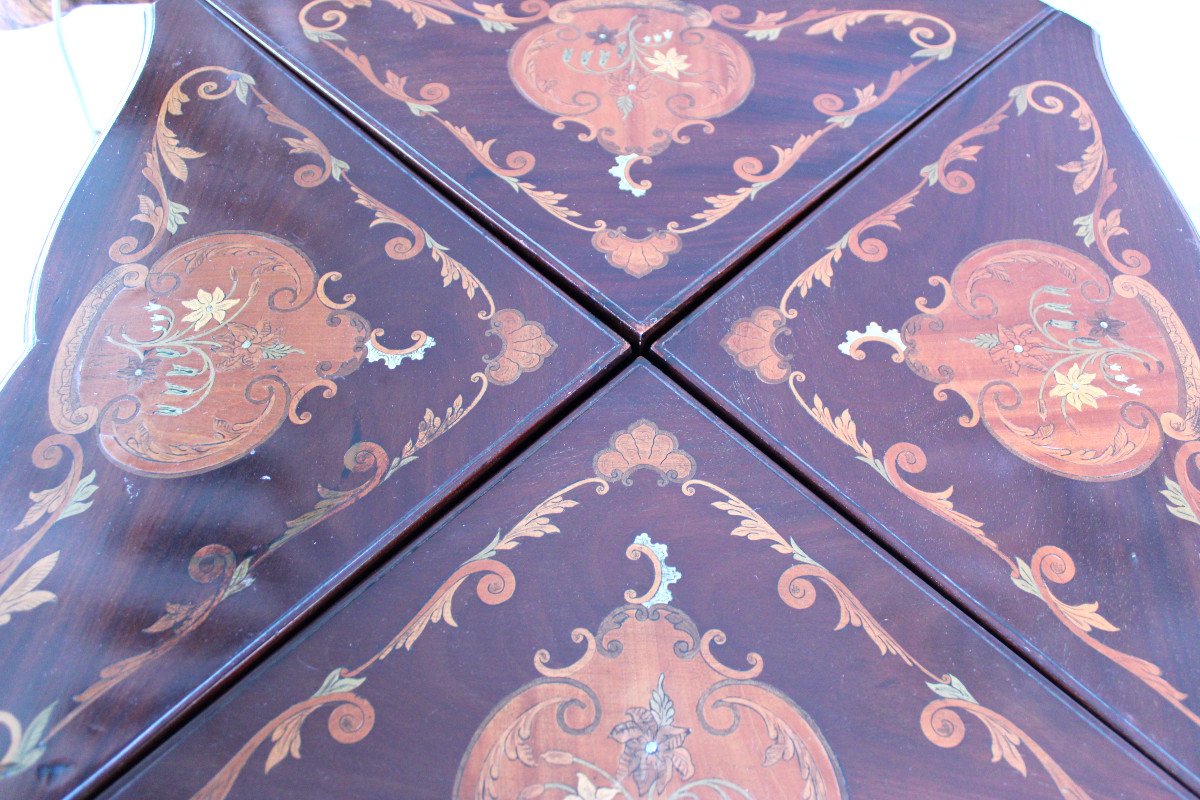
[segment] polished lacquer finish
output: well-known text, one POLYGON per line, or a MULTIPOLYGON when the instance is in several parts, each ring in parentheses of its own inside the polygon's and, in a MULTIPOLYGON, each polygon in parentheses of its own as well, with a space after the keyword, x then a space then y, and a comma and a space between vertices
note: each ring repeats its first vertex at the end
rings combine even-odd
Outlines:
POLYGON ((521 4, 461 4, 452 0, 268 0, 220 0, 217 4, 447 189, 617 318, 636 338, 666 320, 696 293, 729 270, 814 201, 820 194, 1049 12, 1038 3, 928 0, 879 5, 862 0, 818 7, 810 3, 695 4, 670 0, 529 0, 521 4))
POLYGON ((172 0, 156 8, 156 35, 143 76, 67 207, 36 287, 36 343, 0 396, 0 435, 7 458, 0 491, 6 533, 0 543, 0 722, 6 736, 0 766, 2 798, 57 797, 104 774, 120 751, 171 721, 322 597, 342 586, 381 548, 401 542, 436 507, 611 363, 624 346, 323 106, 210 10, 189 0, 172 0))
POLYGON ((1200 329, 1196 236, 1109 92, 1087 29, 1064 17, 1046 26, 935 115, 659 345, 679 373, 752 429, 769 448, 824 486, 860 523, 899 550, 926 577, 949 591, 1195 789, 1200 787, 1200 462, 1200 365, 1193 338, 1200 329))
POLYGON ((965 618, 651 369, 638 364, 429 533, 418 548, 390 562, 357 593, 239 685, 110 794, 117 798, 402 797, 444 800, 717 798, 992 797, 1173 797, 1180 791, 1144 759, 965 618))
POLYGON ((703 6, 671 0, 537 0, 500 4, 429 0, 161 0, 147 67, 65 211, 35 288, 37 342, 0 393, 0 529, 0 798, 450 798, 458 800, 779 800, 783 798, 1152 798, 1200 792, 1200 382, 1197 238, 1111 94, 1087 29, 1029 0, 703 6), (654 355, 618 374, 629 349, 602 320, 654 355))

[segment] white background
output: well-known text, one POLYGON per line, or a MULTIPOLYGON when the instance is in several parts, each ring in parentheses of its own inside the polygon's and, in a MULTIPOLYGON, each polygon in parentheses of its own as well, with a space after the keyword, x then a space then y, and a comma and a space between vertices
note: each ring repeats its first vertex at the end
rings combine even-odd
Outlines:
MULTIPOLYGON (((0 241, 3 245, 4 292, 0 292, 0 376, 7 375, 26 350, 30 289, 46 238, 75 179, 90 157, 95 141, 76 98, 51 25, 15 31, 0 31, 0 94, 0 152, 6 154, 0 187, 0 241)), ((1200 116, 1194 96, 1200 56, 1194 33, 1200 29, 1200 3, 1195 0, 1056 0, 1053 4, 1083 20, 1099 32, 1108 73, 1118 97, 1194 221, 1200 219, 1200 116)), ((147 27, 147 5, 86 6, 65 16, 65 42, 76 68, 94 125, 104 130, 122 103, 140 64, 147 27)))

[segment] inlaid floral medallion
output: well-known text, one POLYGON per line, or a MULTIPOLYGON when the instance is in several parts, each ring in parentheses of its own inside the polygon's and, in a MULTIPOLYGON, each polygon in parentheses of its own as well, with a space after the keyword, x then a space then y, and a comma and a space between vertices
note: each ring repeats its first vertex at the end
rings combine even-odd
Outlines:
POLYGON ((177 244, 148 269, 139 265, 119 266, 102 279, 80 306, 60 345, 50 388, 50 418, 59 432, 77 434, 97 426, 103 452, 121 466, 144 475, 187 476, 226 464, 266 441, 285 419, 303 425, 312 414, 298 409, 306 395, 318 389, 328 398, 338 391, 334 380, 354 373, 365 359, 389 358, 389 367, 406 358, 419 358, 436 342, 419 330, 412 335, 417 344, 403 352, 381 349, 366 319, 325 295, 325 283, 337 273, 319 277, 309 260, 297 249, 266 233, 235 232, 206 235, 177 244))
POLYGON ((1193 556, 1200 517, 1200 358, 1195 345, 1195 238, 1090 59, 1066 60, 1062 54, 1092 48, 1090 33, 1065 19, 1052 23, 849 187, 842 199, 810 221, 667 339, 661 348, 706 392, 769 440, 789 461, 832 487, 875 530, 1007 631, 1103 708, 1105 714, 1200 787, 1200 717, 1192 643, 1200 597, 1193 556), (967 555, 972 546, 988 554, 989 571, 967 555))
POLYGON ((1166 299, 1148 282, 1133 275, 1111 279, 1095 262, 1077 252, 1045 242, 1020 240, 993 244, 975 251, 953 270, 942 304, 910 319, 901 327, 904 361, 917 374, 961 395, 971 409, 967 425, 982 421, 990 433, 1014 454, 1056 474, 1086 480, 1117 480, 1142 471, 1158 457, 1164 431, 1174 439, 1200 436, 1200 364, 1186 330, 1166 299))
POLYGON ((547 14, 548 22, 523 34, 511 51, 508 68, 514 84, 530 102, 554 116, 556 129, 573 122, 584 127, 580 139, 593 140, 618 157, 618 165, 627 169, 631 159, 619 156, 650 157, 662 152, 673 142, 688 143, 687 129, 694 127, 712 133, 710 119, 724 115, 741 104, 753 85, 753 65, 744 47, 729 34, 712 28, 712 15, 703 8, 678 1, 630 3, 626 0, 570 0, 554 5, 547 14))
MULTIPOLYGON (((754 679, 762 672, 761 663, 748 670, 730 669, 711 652, 711 643, 724 637, 720 631, 701 632, 683 611, 666 604, 621 606, 606 617, 594 634, 576 629, 589 648, 578 661, 561 669, 548 666, 549 654, 541 650, 535 667, 544 676, 520 689, 482 724, 463 760, 454 797, 464 800, 537 797, 548 792, 628 800, 640 798, 842 798, 844 781, 832 752, 813 721, 783 693, 754 679)), ((648 549, 656 545, 644 536, 638 547, 648 549)))

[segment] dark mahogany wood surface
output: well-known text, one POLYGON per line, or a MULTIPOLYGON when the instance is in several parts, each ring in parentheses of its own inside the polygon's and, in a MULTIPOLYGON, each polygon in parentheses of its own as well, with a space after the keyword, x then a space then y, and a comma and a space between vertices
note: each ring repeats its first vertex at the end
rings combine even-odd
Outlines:
POLYGON ((36 344, 0 394, 0 435, 6 464, 0 483, 0 724, 5 730, 0 798, 56 797, 97 784, 121 755, 189 708, 320 599, 344 585, 378 552, 407 538, 438 506, 612 365, 625 346, 331 111, 208 7, 189 0, 159 2, 150 59, 124 110, 83 177, 58 228, 36 288, 36 344))
POLYGON ((222 0, 216 4, 464 202, 641 336, 733 266, 812 203, 826 188, 882 146, 1044 16, 1049 9, 1028 0, 1001 3, 927 0, 877 5, 865 0, 833 4, 696 4, 620 0, 475 4, 441 0, 411 0, 403 3, 288 0, 222 0))
POLYGON ((603 798, 1164 797, 1183 790, 838 517, 653 370, 640 364, 629 370, 431 532, 214 705, 108 796, 123 798, 383 797, 428 798, 603 798))
POLYGON ((946 589, 1193 787, 1200 788, 1200 431, 1200 364, 1193 340, 1200 328, 1197 236, 1109 91, 1089 30, 1065 16, 1038 32, 938 112, 661 343, 661 352, 681 373, 908 559, 928 579, 946 589))

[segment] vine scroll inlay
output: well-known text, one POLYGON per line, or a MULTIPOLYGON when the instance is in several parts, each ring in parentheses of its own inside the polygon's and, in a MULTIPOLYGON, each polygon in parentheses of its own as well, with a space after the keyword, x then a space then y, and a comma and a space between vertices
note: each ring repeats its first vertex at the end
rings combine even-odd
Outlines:
POLYGON ((908 80, 933 63, 950 58, 957 39, 956 29, 939 17, 903 9, 808 10, 788 20, 786 12, 758 12, 752 22, 739 22, 742 12, 736 5, 718 5, 711 10, 676 0, 562 0, 549 6, 542 0, 526 0, 521 7, 526 16, 511 16, 499 5, 476 4, 472 12, 449 0, 411 0, 395 6, 409 14, 418 30, 430 22, 453 26, 456 16, 474 19, 487 31, 502 35, 538 22, 510 48, 507 70, 514 87, 532 104, 554 116, 554 129, 582 128, 577 139, 596 142, 615 157, 616 188, 642 198, 654 184, 631 173, 635 165, 649 165, 673 144, 687 145, 693 132, 714 133, 715 119, 736 109, 753 90, 753 59, 739 41, 713 25, 735 31, 764 46, 779 39, 787 27, 804 26, 806 36, 829 36, 842 43, 851 27, 877 22, 906 28, 915 47, 908 64, 891 72, 881 90, 874 81, 856 90, 853 106, 834 93, 818 93, 810 102, 826 123, 783 144, 770 144, 773 166, 753 154, 734 156, 730 165, 738 186, 703 197, 704 208, 631 234, 629 224, 611 225, 601 217, 585 224, 565 192, 540 187, 528 177, 538 164, 533 152, 513 149, 501 164, 492 154, 496 138, 484 140, 442 115, 452 93, 445 83, 426 83, 415 96, 407 90, 407 79, 388 69, 381 78, 368 57, 351 48, 343 31, 350 17, 343 9, 372 6, 371 0, 310 0, 297 15, 306 38, 339 54, 383 94, 406 105, 413 114, 433 120, 459 141, 479 163, 554 218, 591 236, 592 247, 612 266, 638 279, 664 267, 682 249, 684 236, 715 224, 785 176, 818 141, 886 103, 908 80))
MULTIPOLYGON (((666 561, 667 547, 640 533, 624 553, 628 559, 650 559, 654 576, 649 591, 628 590, 625 604, 607 615, 594 634, 589 628, 574 628, 570 638, 585 650, 572 664, 554 668, 546 648, 534 653, 533 664, 539 676, 499 705, 481 724, 461 762, 452 797, 479 800, 553 795, 631 800, 647 797, 683 799, 777 797, 839 798, 847 795, 839 763, 814 721, 785 694, 760 680, 766 665, 759 653, 746 654, 747 668, 728 667, 712 651, 727 640, 722 630, 701 631, 683 610, 651 600, 660 594, 663 575, 676 583, 684 577, 666 561), (730 747, 754 756, 729 759, 730 747)), ((514 597, 518 578, 502 558, 523 544, 564 533, 553 519, 581 504, 586 487, 601 495, 632 484, 639 471, 650 472, 660 490, 676 486, 686 498, 702 490, 718 495, 713 508, 738 520, 730 535, 767 544, 791 563, 779 577, 779 598, 792 609, 807 609, 816 601, 815 580, 829 589, 842 609, 837 628, 860 627, 881 651, 919 671, 936 698, 925 707, 920 724, 928 740, 939 747, 954 747, 963 740, 963 723, 952 709, 962 710, 981 721, 991 737, 993 758, 1027 776, 1020 748, 1027 747, 1067 800, 1085 800, 1088 796, 1049 754, 1008 718, 978 703, 958 677, 930 671, 886 630, 849 588, 743 500, 717 484, 692 477, 698 465, 672 434, 646 419, 617 432, 593 460, 593 475, 556 490, 444 580, 429 600, 385 646, 355 668, 333 669, 315 695, 290 706, 256 732, 192 800, 224 800, 257 749, 268 740, 273 743, 264 767, 269 771, 288 758, 300 758, 300 728, 317 707, 336 704, 363 724, 353 729, 356 741, 374 718, 373 706, 358 693, 367 673, 391 653, 410 650, 431 624, 459 625, 452 611, 457 591, 474 578, 476 598, 493 607, 514 597)))
POLYGON ((1003 562, 1015 587, 1041 600, 1074 636, 1146 685, 1193 723, 1200 725, 1200 715, 1184 703, 1188 695, 1169 682, 1156 664, 1104 644, 1093 632, 1116 633, 1120 629, 1100 614, 1098 602, 1067 603, 1050 592, 1044 580, 1067 584, 1076 573, 1070 556, 1058 547, 1040 546, 1030 563, 1011 555, 985 531, 984 522, 954 508, 952 487, 930 491, 913 486, 907 476, 922 473, 928 461, 922 448, 906 441, 892 445, 880 461, 866 440, 860 438, 849 408, 835 418, 817 393, 808 401, 799 387, 807 378, 785 351, 786 323, 799 317, 799 305, 819 284, 831 288, 836 266, 848 251, 863 263, 881 263, 889 256, 886 242, 865 234, 876 227, 900 230, 899 215, 914 208, 924 190, 937 186, 958 197, 973 193, 977 182, 960 165, 977 160, 984 148, 976 140, 1001 131, 1012 112, 1058 116, 1073 102, 1070 117, 1090 140, 1079 159, 1055 166, 1071 176, 1074 195, 1093 194, 1085 214, 1069 221, 1084 248, 1095 248, 1116 277, 1082 254, 1049 242, 1019 240, 987 244, 963 260, 948 279, 934 274, 928 282, 945 294, 939 303, 917 298, 918 314, 904 324, 898 338, 848 335, 846 353, 869 341, 891 345, 894 360, 935 384, 933 397, 944 402, 950 389, 967 401, 968 411, 958 422, 968 428, 979 423, 1010 452, 1044 470, 1069 479, 1088 481, 1122 480, 1150 468, 1169 439, 1180 442, 1163 494, 1174 516, 1200 525, 1200 497, 1188 463, 1200 450, 1200 359, 1190 336, 1169 301, 1143 277, 1151 268, 1150 258, 1134 248, 1113 251, 1113 239, 1130 234, 1121 224, 1121 208, 1107 208, 1118 188, 1099 123, 1089 103, 1074 89, 1056 81, 1040 80, 1013 88, 997 111, 950 142, 936 161, 922 168, 916 186, 853 226, 787 286, 777 305, 760 307, 733 324, 720 343, 738 365, 766 384, 785 383, 796 403, 816 422, 907 498, 969 535, 1003 562))

